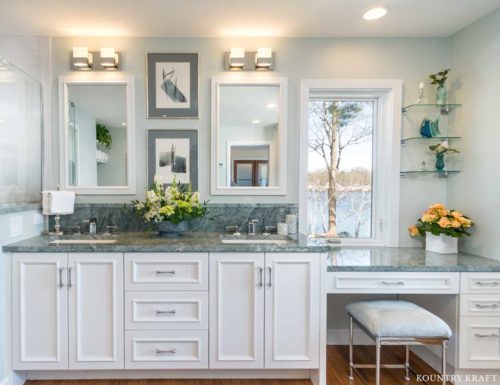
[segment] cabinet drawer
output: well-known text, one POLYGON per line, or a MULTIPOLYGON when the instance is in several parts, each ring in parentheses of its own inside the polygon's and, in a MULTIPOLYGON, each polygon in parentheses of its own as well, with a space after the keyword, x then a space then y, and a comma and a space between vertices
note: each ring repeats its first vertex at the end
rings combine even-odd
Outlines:
POLYGON ((423 272, 411 273, 389 272, 331 272, 327 274, 327 293, 417 293, 422 294, 427 293, 431 294, 436 293, 454 294, 459 292, 459 280, 458 273, 427 273, 423 272))
POLYGON ((184 329, 208 329, 208 292, 201 292, 193 291, 189 292, 162 291, 158 292, 127 292, 125 296, 125 324, 127 330, 162 330, 173 329, 177 330, 184 329))
POLYGON ((500 369, 500 317, 462 317, 460 321, 460 330, 459 369, 470 369, 474 368, 481 369, 500 369))
POLYGON ((125 268, 126 290, 208 290, 208 253, 125 253, 125 268))
POLYGON ((125 369, 188 369, 192 368, 201 369, 208 369, 208 331, 135 331, 131 332, 126 332, 125 369))
POLYGON ((500 294, 461 294, 460 297, 460 316, 500 316, 500 294))
POLYGON ((500 273, 461 273, 461 293, 500 293, 500 273))

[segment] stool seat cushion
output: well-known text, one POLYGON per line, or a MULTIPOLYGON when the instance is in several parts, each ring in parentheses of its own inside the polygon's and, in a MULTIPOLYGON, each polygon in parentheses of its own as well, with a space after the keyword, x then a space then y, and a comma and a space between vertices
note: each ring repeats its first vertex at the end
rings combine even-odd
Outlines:
POLYGON ((441 338, 450 338, 452 334, 450 327, 441 319, 432 313, 421 307, 411 302, 399 300, 376 300, 372 301, 361 301, 348 304, 346 307, 347 312, 374 337, 407 337, 430 338, 434 337, 441 338))

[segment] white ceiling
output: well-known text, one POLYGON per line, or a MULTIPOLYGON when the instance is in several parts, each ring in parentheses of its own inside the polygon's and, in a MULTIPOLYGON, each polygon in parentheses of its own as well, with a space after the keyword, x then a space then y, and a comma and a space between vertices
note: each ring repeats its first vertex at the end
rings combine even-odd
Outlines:
POLYGON ((276 127, 278 120, 278 86, 254 86, 222 85, 219 92, 220 98, 220 126, 225 127, 241 129, 251 129, 255 127, 276 127))
POLYGON ((102 124, 110 128, 127 128, 121 125, 127 122, 126 101, 126 87, 122 85, 69 85, 69 100, 74 103, 76 106, 95 118, 97 123, 102 124))
POLYGON ((275 37, 415 37, 449 36, 500 6, 500 0, 282 0, 102 0, 0 0, 0 34, 64 36, 161 36, 184 37, 250 37, 254 36, 275 37), (370 22, 364 21, 361 14, 374 5, 384 5, 390 8, 390 13, 385 18, 370 22))

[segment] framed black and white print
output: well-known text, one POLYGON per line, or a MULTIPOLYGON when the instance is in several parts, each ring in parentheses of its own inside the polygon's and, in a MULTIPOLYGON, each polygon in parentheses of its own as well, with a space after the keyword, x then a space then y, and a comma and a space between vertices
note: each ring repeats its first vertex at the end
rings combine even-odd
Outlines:
POLYGON ((153 185, 155 175, 161 179, 165 186, 169 186, 174 178, 181 184, 187 184, 191 183, 193 191, 198 191, 198 134, 197 130, 147 130, 147 153, 148 185, 153 185))
POLYGON ((147 56, 147 104, 148 118, 198 118, 198 53, 149 53, 147 56))

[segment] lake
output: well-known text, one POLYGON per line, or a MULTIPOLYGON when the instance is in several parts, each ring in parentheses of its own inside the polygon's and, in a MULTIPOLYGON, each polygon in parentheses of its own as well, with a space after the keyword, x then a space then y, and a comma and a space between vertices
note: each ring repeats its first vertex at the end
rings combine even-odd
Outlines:
MULTIPOLYGON (((371 205, 371 192, 355 191, 337 193, 337 235, 351 238, 356 237, 357 230, 357 237, 362 238, 371 237, 371 218, 372 214, 371 205)), ((309 191, 308 198, 308 233, 322 234, 328 231, 328 200, 326 191, 309 191)))

